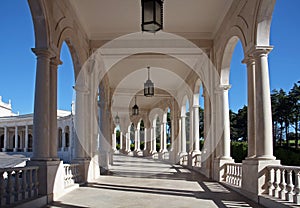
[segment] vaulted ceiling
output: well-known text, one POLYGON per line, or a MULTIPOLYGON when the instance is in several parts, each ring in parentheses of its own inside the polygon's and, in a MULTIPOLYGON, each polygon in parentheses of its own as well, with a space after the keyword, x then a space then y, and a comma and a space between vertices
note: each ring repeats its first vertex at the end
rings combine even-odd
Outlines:
MULTIPOLYGON (((75 11, 80 21, 88 36, 92 40, 113 39, 121 35, 140 31, 141 19, 141 0, 90 0, 86 1, 82 0, 69 0, 75 11)), ((233 0, 164 0, 164 31, 177 34, 189 39, 212 39, 217 31, 233 0)))

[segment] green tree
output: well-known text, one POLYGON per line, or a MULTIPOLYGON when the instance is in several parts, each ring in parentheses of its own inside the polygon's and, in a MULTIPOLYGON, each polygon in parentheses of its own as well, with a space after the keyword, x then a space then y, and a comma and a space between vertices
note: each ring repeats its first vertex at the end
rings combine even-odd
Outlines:
POLYGON ((300 108, 300 81, 296 82, 298 83, 294 83, 294 85, 292 89, 290 90, 289 95, 288 95, 291 102, 291 123, 293 123, 293 128, 295 129, 295 133, 294 136, 296 148, 299 148, 298 139, 299 141, 299 137, 298 130, 299 132, 300 108))
POLYGON ((237 114, 236 117, 236 127, 235 127, 237 131, 238 139, 242 139, 240 140, 245 141, 247 140, 247 106, 242 107, 244 108, 239 109, 237 114))

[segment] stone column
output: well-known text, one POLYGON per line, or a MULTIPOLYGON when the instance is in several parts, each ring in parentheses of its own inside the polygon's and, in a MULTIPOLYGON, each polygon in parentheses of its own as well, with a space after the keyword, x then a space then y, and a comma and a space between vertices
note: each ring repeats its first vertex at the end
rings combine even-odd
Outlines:
POLYGON ((126 135, 126 147, 125 151, 128 152, 132 151, 130 149, 130 132, 127 132, 126 135))
POLYGON ((256 88, 255 97, 255 133, 256 143, 260 144, 256 146, 256 157, 259 159, 276 159, 273 155, 273 147, 272 124, 272 114, 271 110, 270 89, 269 79, 268 58, 268 54, 272 49, 272 47, 267 47, 263 48, 257 48, 253 54, 255 59, 255 90, 256 88))
POLYGON ((27 152, 28 150, 28 141, 29 143, 28 138, 28 125, 26 125, 25 128, 25 145, 24 152, 27 152))
POLYGON ((112 135, 112 150, 115 151, 116 151, 116 135, 115 131, 112 135))
POLYGON ((17 152, 18 150, 18 126, 15 126, 15 139, 14 137, 15 143, 14 150, 12 151, 17 152))
POLYGON ((195 154, 199 154, 200 152, 199 135, 199 105, 194 105, 193 108, 193 112, 194 120, 193 118, 194 124, 194 129, 193 133, 194 131, 194 136, 195 148, 193 152, 195 154))
POLYGON ((178 119, 178 145, 177 152, 178 150, 178 155, 180 155, 181 151, 181 146, 182 144, 181 141, 182 143, 181 138, 182 133, 180 132, 182 132, 181 123, 181 119, 182 118, 178 119))
POLYGON ((52 58, 50 61, 50 103, 49 110, 50 124, 49 122, 50 127, 49 132, 50 144, 49 149, 50 147, 50 157, 54 160, 59 160, 57 153, 58 140, 57 135, 57 85, 57 73, 58 65, 62 64, 62 62, 57 58, 52 58))
POLYGON ((181 117, 181 155, 185 155, 187 154, 186 149, 186 117, 187 116, 183 115, 181 117))
POLYGON ((164 141, 163 143, 164 137, 163 139, 164 135, 163 123, 161 123, 160 128, 160 148, 159 152, 162 152, 164 147, 163 148, 164 145, 164 141))
POLYGON ((229 110, 228 91, 229 90, 231 86, 229 85, 225 85, 221 86, 223 93, 223 107, 222 111, 223 115, 223 126, 224 130, 223 135, 223 144, 222 148, 221 159, 232 159, 230 155, 230 125, 229 110))
POLYGON ((123 148, 123 134, 121 130, 120 132, 120 150, 124 149, 123 148))
POLYGON ((152 145, 153 143, 153 148, 152 153, 156 153, 157 152, 156 149, 156 126, 153 126, 153 136, 152 141, 153 141, 152 145))
POLYGON ((170 140, 171 144, 171 148, 170 151, 173 151, 174 149, 175 134, 175 123, 173 118, 171 121, 171 142, 170 140))
POLYGON ((167 147, 167 122, 165 122, 167 121, 163 122, 162 127, 163 125, 163 145, 162 152, 168 152, 167 147))
MULTIPOLYGON (((267 55, 272 49, 272 47, 256 46, 249 51, 249 57, 254 57, 254 61, 250 59, 247 63, 248 73, 248 96, 253 96, 249 103, 253 103, 252 113, 255 115, 248 115, 248 120, 254 117, 254 121, 249 124, 251 125, 255 125, 254 131, 248 131, 248 137, 250 133, 256 138, 254 142, 250 140, 250 151, 251 155, 247 155, 250 157, 243 161, 242 166, 242 189, 247 191, 247 195, 252 198, 254 198, 265 192, 265 181, 268 180, 268 176, 264 172, 267 166, 272 165, 280 165, 280 161, 275 159, 273 155, 272 119, 271 108, 270 90, 269 83, 268 60, 267 55), (252 82, 254 86, 250 86, 252 82), (250 158, 254 156, 254 160, 250 158), (252 76, 256 77, 251 79, 252 76), (251 72, 255 69, 255 72, 251 72), (254 65, 255 60, 255 67, 254 65)), ((250 111, 248 106, 248 112, 250 111)))
POLYGON ((149 129, 146 128, 144 128, 144 151, 148 150, 147 149, 147 134, 148 136, 147 131, 149 129))
POLYGON ((50 95, 50 89, 51 85, 50 80, 50 58, 52 57, 52 53, 46 49, 32 49, 35 54, 36 54, 37 58, 36 77, 35 90, 34 107, 33 130, 34 137, 33 144, 33 153, 32 160, 50 160, 50 154, 49 150, 51 145, 50 138, 50 118, 51 120, 50 111, 50 102, 51 104, 50 95))
POLYGON ((217 97, 220 101, 219 103, 220 107, 220 111, 219 113, 220 115, 218 119, 220 119, 217 124, 216 129, 219 128, 223 128, 223 132, 220 131, 220 135, 216 134, 217 137, 222 136, 221 138, 221 142, 219 142, 219 146, 216 148, 220 148, 220 150, 217 154, 218 157, 214 160, 213 175, 213 179, 218 181, 222 181, 225 173, 224 164, 234 162, 230 155, 230 126, 229 113, 228 92, 229 88, 230 90, 230 85, 222 85, 219 89, 216 94, 216 99, 217 97))
POLYGON ((138 132, 137 135, 137 151, 140 151, 140 128, 138 128, 137 131, 138 132))
POLYGON ((153 127, 151 127, 150 130, 150 153, 154 152, 153 151, 153 127))
POLYGON ((192 164, 190 163, 192 154, 194 149, 194 121, 193 110, 190 106, 189 108, 190 110, 189 114, 190 112, 189 119, 189 125, 188 123, 189 129, 189 139, 188 137, 189 141, 188 149, 189 157, 189 164, 192 164))
POLYGON ((137 142, 138 138, 138 130, 136 127, 135 132, 135 140, 134 151, 137 151, 138 147, 138 140, 137 142))
POLYGON ((5 126, 4 129, 4 146, 2 150, 4 152, 8 151, 7 150, 7 126, 5 126))
POLYGON ((255 127, 255 61, 253 57, 249 57, 245 59, 244 58, 243 63, 247 64, 247 91, 248 97, 247 118, 247 124, 248 130, 247 134, 248 140, 248 157, 249 159, 255 157, 256 153, 256 148, 255 127))

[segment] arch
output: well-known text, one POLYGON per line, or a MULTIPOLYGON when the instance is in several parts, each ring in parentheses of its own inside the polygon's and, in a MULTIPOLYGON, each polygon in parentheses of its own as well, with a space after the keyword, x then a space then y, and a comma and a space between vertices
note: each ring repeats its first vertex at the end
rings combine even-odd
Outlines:
POLYGON ((239 40, 238 36, 233 36, 228 40, 227 44, 226 44, 221 63, 220 81, 220 85, 229 85, 230 67, 231 62, 233 53, 237 43, 239 40))
POLYGON ((46 16, 46 11, 45 6, 43 1, 28 1, 30 7, 34 28, 35 44, 35 48, 49 48, 50 44, 50 32, 49 23, 47 20, 46 16))
POLYGON ((258 3, 257 16, 254 16, 255 20, 255 24, 253 29, 255 40, 255 45, 260 46, 269 46, 270 44, 270 30, 272 18, 272 16, 276 0, 270 0, 268 1, 258 1, 258 3))
POLYGON ((62 128, 58 128, 58 148, 62 148, 62 128))
POLYGON ((57 47, 59 51, 59 57, 61 57, 61 54, 63 43, 67 43, 66 44, 70 53, 73 65, 73 68, 74 80, 76 80, 77 76, 80 71, 82 65, 82 61, 81 61, 77 51, 81 51, 79 50, 79 46, 78 48, 75 43, 79 41, 78 40, 74 41, 71 40, 75 39, 74 34, 70 28, 66 29, 68 30, 63 30, 62 33, 63 35, 59 41, 57 47), (66 32, 67 31, 69 32, 66 32))
POLYGON ((69 128, 70 130, 69 126, 66 126, 64 130, 65 138, 65 147, 68 147, 66 148, 70 147, 70 133, 69 128))
MULTIPOLYGON (((187 110, 187 104, 190 105, 189 99, 187 95, 185 95, 182 100, 181 105, 181 116, 186 116, 187 110)), ((188 107, 190 107, 189 105, 188 107)))

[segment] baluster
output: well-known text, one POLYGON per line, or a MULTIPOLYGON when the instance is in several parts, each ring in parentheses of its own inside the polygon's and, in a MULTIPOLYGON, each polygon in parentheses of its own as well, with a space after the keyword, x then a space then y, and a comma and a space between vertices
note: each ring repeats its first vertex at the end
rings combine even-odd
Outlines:
POLYGON ((281 180, 280 187, 281 189, 279 194, 281 199, 284 200, 286 200, 286 192, 287 194, 286 185, 287 185, 285 177, 285 171, 287 170, 283 169, 281 171, 281 180))
POLYGON ((237 173, 238 171, 237 176, 237 186, 241 186, 241 176, 240 178, 241 174, 241 166, 237 166, 237 173))
POLYGON ((7 190, 6 189, 7 193, 7 202, 5 203, 9 204, 12 204, 14 202, 13 187, 14 189, 13 185, 12 176, 13 178, 12 174, 12 170, 8 170, 7 172, 8 176, 7 174, 8 179, 7 190))
POLYGON ((29 180, 28 185, 28 192, 29 198, 33 196, 33 179, 32 181, 33 174, 32 169, 29 169, 28 172, 29 172, 28 177, 28 182, 29 180))
POLYGON ((38 168, 35 168, 34 171, 34 195, 35 197, 38 196, 38 188, 39 184, 38 177, 38 168))
POLYGON ((287 189, 286 200, 290 202, 293 202, 293 194, 294 196, 293 189, 294 187, 292 179, 292 169, 288 169, 287 172, 287 189))
POLYGON ((237 173, 237 169, 235 168, 237 168, 235 164, 233 164, 233 185, 236 185, 237 179, 236 181, 237 178, 236 177, 237 173))
POLYGON ((226 176, 225 180, 228 184, 229 180, 229 176, 230 172, 229 170, 229 166, 227 163, 226 168, 226 176))
POLYGON ((269 174, 269 180, 268 184, 269 188, 268 187, 269 196, 273 196, 274 184, 273 186, 274 180, 274 168, 270 167, 269 174))
POLYGON ((6 202, 5 199, 6 194, 5 187, 5 180, 3 176, 4 175, 4 171, 1 171, 0 174, 0 206, 4 206, 6 202))
POLYGON ((230 183, 232 183, 232 168, 231 164, 228 164, 229 172, 228 176, 229 174, 228 181, 230 183))
POLYGON ((275 186, 274 193, 274 197, 278 198, 279 196, 280 186, 279 188, 280 180, 280 168, 278 167, 279 168, 275 168, 275 177, 274 188, 275 186))
POLYGON ((294 192, 295 190, 294 200, 294 204, 295 202, 298 206, 300 203, 300 183, 299 185, 300 181, 300 170, 298 169, 296 170, 295 171, 295 185, 294 192))
POLYGON ((28 198, 27 189, 27 169, 24 168, 22 174, 22 198, 23 200, 28 198))
POLYGON ((19 178, 20 176, 20 170, 15 170, 15 202, 19 201, 21 199, 20 196, 21 187, 19 178))

